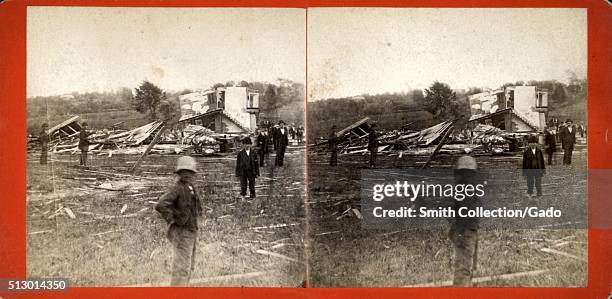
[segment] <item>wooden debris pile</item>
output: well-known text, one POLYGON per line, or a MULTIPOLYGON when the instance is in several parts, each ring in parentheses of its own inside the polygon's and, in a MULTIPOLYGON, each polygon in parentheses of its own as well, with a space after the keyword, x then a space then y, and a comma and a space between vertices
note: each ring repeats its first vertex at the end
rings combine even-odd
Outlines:
MULTIPOLYGON (((441 153, 456 154, 475 152, 487 152, 499 154, 513 149, 513 143, 520 142, 520 137, 514 136, 492 126, 480 124, 471 130, 453 130, 453 121, 449 120, 418 131, 406 129, 406 125, 401 130, 378 131, 378 152, 390 156, 417 155, 431 155, 444 138, 444 144, 437 150, 441 153)), ((338 140, 338 154, 368 154, 368 138, 371 127, 368 123, 370 119, 366 117, 337 132, 338 140)), ((321 142, 312 146, 314 151, 326 152, 328 143, 327 139, 320 138, 321 142)), ((514 149, 519 148, 517 143, 514 149)))
MULTIPOLYGON (((114 129, 108 129, 89 131, 89 151, 95 153, 107 152, 110 158, 114 153, 127 154, 142 154, 145 150, 145 146, 149 144, 164 125, 164 121, 155 121, 131 130, 114 129)), ((182 132, 174 130, 164 130, 150 152, 162 154, 177 154, 183 152, 195 144, 205 144, 213 151, 214 146, 218 144, 215 133, 203 126, 188 125, 182 132)), ((50 137, 49 149, 55 153, 78 153, 79 134, 82 128, 79 124, 79 116, 74 116, 47 130, 50 137)), ((28 149, 33 149, 38 146, 38 139, 33 137, 28 139, 28 149)))

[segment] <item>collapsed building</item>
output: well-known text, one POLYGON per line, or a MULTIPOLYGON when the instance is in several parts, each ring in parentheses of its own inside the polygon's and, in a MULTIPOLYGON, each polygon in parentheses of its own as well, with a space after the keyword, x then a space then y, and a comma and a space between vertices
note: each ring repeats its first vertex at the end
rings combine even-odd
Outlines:
POLYGON ((219 87, 217 88, 194 92, 180 96, 181 110, 181 117, 179 123, 184 126, 189 125, 196 125, 205 127, 216 133, 230 134, 246 134, 255 131, 258 122, 259 112, 259 101, 260 93, 256 90, 246 87, 219 87))
MULTIPOLYGON (((471 115, 465 128, 455 128, 455 120, 447 120, 421 130, 409 130, 404 126, 395 130, 381 131, 378 138, 379 145, 378 152, 389 156, 418 155, 434 155, 439 152, 444 153, 459 153, 472 152, 488 154, 502 154, 506 152, 516 152, 520 148, 525 135, 541 132, 546 128, 546 115, 548 111, 548 91, 540 89, 534 86, 509 86, 504 88, 480 93, 468 97, 471 115)), ((371 120, 366 117, 335 133, 338 138, 338 149, 340 154, 363 154, 368 152, 367 145, 368 137, 372 127, 367 123, 371 120)), ((324 138, 318 143, 313 146, 315 151, 324 149, 327 142, 324 138)))
POLYGON ((486 124, 500 129, 508 133, 527 133, 540 132, 544 130, 547 124, 546 117, 548 110, 548 91, 532 86, 509 86, 504 88, 472 95, 468 97, 470 106, 471 116, 469 122, 473 124, 486 124))

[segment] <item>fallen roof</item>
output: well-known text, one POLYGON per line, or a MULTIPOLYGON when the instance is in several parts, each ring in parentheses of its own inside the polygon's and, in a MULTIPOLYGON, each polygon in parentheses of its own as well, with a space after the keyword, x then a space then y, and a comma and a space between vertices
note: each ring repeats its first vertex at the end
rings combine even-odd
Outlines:
POLYGON ((356 128, 368 122, 371 119, 368 117, 366 117, 350 125, 337 133, 337 136, 342 136, 347 133, 356 128))
POLYGON ((79 118, 79 116, 74 116, 70 118, 51 128, 47 130, 47 134, 52 135, 58 131, 63 133, 66 135, 70 135, 75 133, 81 130, 81 126, 79 125, 77 121, 79 118))

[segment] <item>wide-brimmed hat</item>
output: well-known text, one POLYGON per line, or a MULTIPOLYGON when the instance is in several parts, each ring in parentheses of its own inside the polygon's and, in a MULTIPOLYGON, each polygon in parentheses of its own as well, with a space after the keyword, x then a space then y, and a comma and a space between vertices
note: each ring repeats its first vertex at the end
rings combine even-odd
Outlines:
POLYGON ((195 173, 197 172, 197 164, 196 160, 192 157, 188 156, 183 156, 178 158, 177 162, 177 166, 175 172, 176 173, 177 173, 181 170, 187 170, 191 171, 195 173))
POLYGON ((252 141, 250 137, 244 137, 246 138, 242 139, 242 144, 252 144, 252 141))

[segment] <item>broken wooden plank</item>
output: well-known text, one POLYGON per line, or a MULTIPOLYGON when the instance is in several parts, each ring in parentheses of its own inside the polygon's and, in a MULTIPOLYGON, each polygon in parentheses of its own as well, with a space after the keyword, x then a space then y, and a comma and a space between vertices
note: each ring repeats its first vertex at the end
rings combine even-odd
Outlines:
POLYGON ((157 132, 153 139, 139 158, 129 170, 129 172, 133 174, 141 162, 144 157, 152 150, 155 145, 159 140, 164 132, 166 131, 167 127, 166 123, 162 122, 160 126, 162 127, 157 131, 157 132))
POLYGON ((338 229, 337 231, 333 231, 320 233, 315 234, 315 236, 321 236, 331 234, 340 233, 340 232, 338 229))
MULTIPOLYGON (((192 279, 189 282, 189 284, 199 284, 211 282, 240 279, 249 279, 265 275, 272 273, 268 271, 258 271, 256 272, 243 273, 237 274, 223 275, 219 276, 207 277, 192 279)), ((158 283, 150 283, 133 285, 119 286, 122 287, 164 287, 169 286, 169 282, 162 282, 158 283)))
MULTIPOLYGON (((495 280, 508 280, 528 276, 533 276, 540 275, 546 273, 550 271, 549 269, 544 269, 542 270, 537 270, 521 272, 506 274, 481 277, 473 278, 471 283, 480 283, 487 282, 495 280)), ((446 281, 438 282, 434 282, 419 284, 404 286, 405 287, 416 288, 431 287, 435 287, 452 286, 453 282, 451 279, 446 281)))
POLYGON ((96 237, 94 236, 99 236, 112 233, 117 232, 125 231, 127 229, 120 229, 118 230, 111 230, 99 233, 93 234, 92 235, 92 236, 96 237))
POLYGON ((264 255, 266 255, 283 259, 298 263, 303 263, 298 260, 294 258, 289 257, 278 253, 272 252, 266 250, 258 249, 260 250, 256 250, 256 253, 264 255))
POLYGON ((45 230, 41 231, 37 231, 28 233, 28 235, 34 235, 46 233, 52 232, 55 230, 45 230))
POLYGON ((543 252, 556 254, 574 259, 585 262, 587 262, 589 261, 585 258, 581 257, 568 253, 552 249, 546 248, 541 248, 540 250, 543 252))
POLYGON ((120 214, 122 214, 126 211, 127 207, 127 204, 124 204, 120 211, 120 214))
POLYGON ((76 219, 76 217, 70 208, 66 207, 65 206, 64 210, 68 216, 72 219, 76 219))
POLYGON ((452 121, 436 147, 433 152, 429 157, 427 161, 422 165, 421 169, 427 168, 429 164, 442 147, 443 146, 445 141, 448 136, 453 130, 454 121, 452 121))
POLYGON ((254 227, 249 228, 253 230, 266 229, 272 229, 285 227, 298 225, 301 223, 293 223, 289 224, 278 224, 266 226, 254 227))

